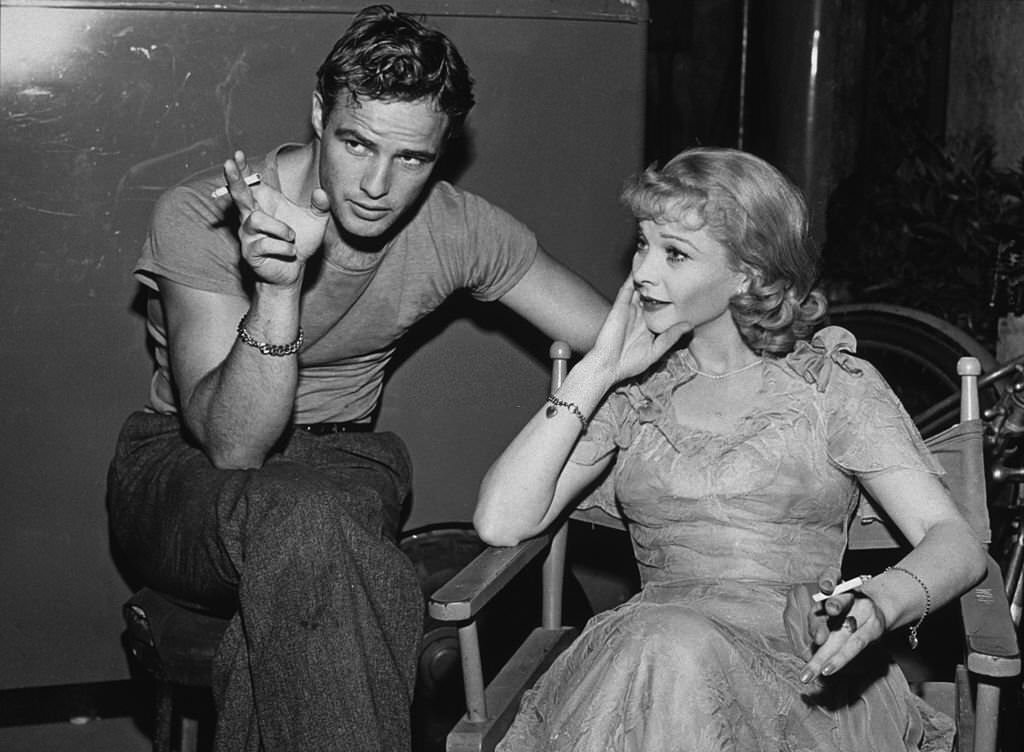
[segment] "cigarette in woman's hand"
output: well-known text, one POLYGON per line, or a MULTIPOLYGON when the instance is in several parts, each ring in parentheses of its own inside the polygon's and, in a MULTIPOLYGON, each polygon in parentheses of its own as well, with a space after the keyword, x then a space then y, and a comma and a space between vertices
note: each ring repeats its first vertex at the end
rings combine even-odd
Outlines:
MULTIPOLYGON (((253 173, 244 177, 245 184, 251 187, 260 183, 261 181, 261 175, 258 173, 253 173)), ((216 199, 225 196, 229 194, 229 190, 227 186, 222 186, 211 192, 211 198, 216 199)))
POLYGON ((841 594, 860 587, 868 578, 864 576, 858 576, 838 584, 832 592, 828 594, 822 592, 816 593, 812 595, 812 600, 819 603, 833 596, 841 594))

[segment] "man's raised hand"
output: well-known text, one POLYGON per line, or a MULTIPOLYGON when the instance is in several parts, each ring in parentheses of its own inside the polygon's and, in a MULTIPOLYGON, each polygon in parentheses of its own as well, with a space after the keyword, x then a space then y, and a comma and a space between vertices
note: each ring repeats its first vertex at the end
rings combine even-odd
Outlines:
POLYGON ((263 183, 251 186, 244 182, 249 170, 243 151, 238 151, 224 163, 224 174, 230 196, 238 209, 240 217, 239 237, 242 256, 260 281, 270 284, 287 286, 301 283, 305 262, 321 248, 330 215, 330 202, 326 192, 319 188, 314 189, 309 206, 299 206, 279 191, 263 183))

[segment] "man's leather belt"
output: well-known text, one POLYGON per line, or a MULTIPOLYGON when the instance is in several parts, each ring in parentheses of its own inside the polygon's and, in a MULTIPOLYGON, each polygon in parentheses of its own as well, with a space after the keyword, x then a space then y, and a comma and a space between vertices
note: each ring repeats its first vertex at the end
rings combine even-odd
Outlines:
POLYGON ((295 424, 296 430, 300 430, 318 436, 340 433, 369 432, 373 430, 372 422, 322 422, 311 424, 295 424))

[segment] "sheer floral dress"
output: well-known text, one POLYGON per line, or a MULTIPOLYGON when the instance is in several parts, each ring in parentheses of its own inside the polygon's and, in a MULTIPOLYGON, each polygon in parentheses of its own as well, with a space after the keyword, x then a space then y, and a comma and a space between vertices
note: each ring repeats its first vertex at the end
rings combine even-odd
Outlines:
POLYGON ((670 400, 674 388, 694 377, 686 352, 675 352, 643 382, 624 386, 609 395, 574 452, 572 462, 590 463, 617 451, 612 477, 586 502, 627 518, 643 586, 641 592, 621 606, 596 616, 526 696, 500 751, 659 752, 777 752, 941 750, 951 745, 952 724, 913 695, 899 669, 883 656, 863 654, 857 665, 822 683, 801 684, 798 677, 811 651, 802 614, 784 624, 786 596, 793 584, 814 582, 823 570, 840 562, 857 497, 855 476, 905 467, 941 472, 890 389, 871 365, 853 355, 857 343, 848 331, 831 326, 784 358, 764 360, 758 403, 727 436, 691 428, 677 422, 670 400))

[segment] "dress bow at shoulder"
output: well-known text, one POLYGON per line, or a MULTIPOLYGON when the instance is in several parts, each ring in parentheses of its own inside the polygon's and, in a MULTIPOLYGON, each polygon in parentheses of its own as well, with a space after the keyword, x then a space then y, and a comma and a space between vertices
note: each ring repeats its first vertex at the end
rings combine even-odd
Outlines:
POLYGON ((790 368, 809 384, 814 384, 819 392, 824 392, 832 376, 835 366, 852 375, 859 376, 862 372, 855 362, 856 340, 853 334, 844 328, 836 326, 830 326, 818 331, 810 341, 799 341, 792 352, 787 356, 786 361, 790 368))

